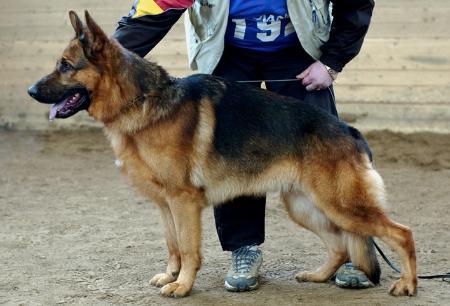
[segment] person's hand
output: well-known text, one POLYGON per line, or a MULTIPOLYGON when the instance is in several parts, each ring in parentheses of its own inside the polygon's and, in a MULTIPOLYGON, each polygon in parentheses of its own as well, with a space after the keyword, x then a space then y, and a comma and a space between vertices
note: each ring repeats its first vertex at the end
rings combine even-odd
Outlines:
POLYGON ((327 70, 324 64, 320 61, 316 61, 300 74, 295 77, 300 80, 301 80, 303 85, 305 86, 307 91, 317 90, 321 90, 326 88, 330 86, 333 82, 333 80, 327 70))

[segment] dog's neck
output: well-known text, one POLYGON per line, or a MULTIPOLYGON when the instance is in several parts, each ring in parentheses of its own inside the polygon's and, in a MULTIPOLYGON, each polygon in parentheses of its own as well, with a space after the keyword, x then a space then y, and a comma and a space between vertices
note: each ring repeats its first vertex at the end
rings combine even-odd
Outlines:
POLYGON ((103 121, 107 127, 118 129, 125 133, 134 133, 146 127, 151 124, 164 119, 174 109, 174 104, 169 101, 173 100, 165 98, 170 95, 170 88, 174 81, 163 68, 142 58, 135 54, 119 47, 116 61, 114 69, 121 72, 113 82, 115 90, 118 94, 114 95, 117 101, 113 102, 117 105, 117 113, 103 121))
POLYGON ((121 76, 126 76, 129 82, 131 82, 136 91, 136 95, 144 95, 153 92, 157 92, 161 93, 172 83, 172 79, 169 75, 163 68, 156 64, 148 61, 131 52, 123 50, 123 54, 121 66, 123 71, 121 76))

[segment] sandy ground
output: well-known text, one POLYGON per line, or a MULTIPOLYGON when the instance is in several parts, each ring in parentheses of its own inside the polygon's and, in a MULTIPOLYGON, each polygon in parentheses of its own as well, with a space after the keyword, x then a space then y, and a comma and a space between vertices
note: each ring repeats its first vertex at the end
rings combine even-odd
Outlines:
MULTIPOLYGON (((299 284, 294 279, 295 272, 315 268, 325 259, 324 248, 316 237, 287 220, 285 210, 272 198, 267 210, 267 226, 261 289, 255 292, 238 294, 225 292, 223 278, 229 263, 228 254, 221 251, 214 227, 211 208, 204 211, 203 265, 191 296, 182 300, 173 300, 158 296, 158 290, 147 283, 153 275, 165 269, 166 250, 157 209, 130 188, 114 166, 112 153, 101 132, 96 130, 74 132, 0 132, 0 304, 14 305, 95 304, 148 304, 229 305, 246 304, 287 305, 292 304, 339 305, 366 304, 380 305, 399 304, 423 305, 436 304, 450 304, 450 283, 439 280, 420 280, 418 297, 396 298, 387 295, 387 289, 396 276, 383 262, 382 285, 371 289, 356 291, 339 289, 331 282, 323 284, 299 284)), ((386 182, 393 218, 412 227, 417 243, 418 271, 423 274, 450 271, 450 227, 449 223, 450 197, 448 191, 450 180, 450 135, 422 134, 407 135, 376 132, 368 136, 376 157, 376 164, 386 182)))

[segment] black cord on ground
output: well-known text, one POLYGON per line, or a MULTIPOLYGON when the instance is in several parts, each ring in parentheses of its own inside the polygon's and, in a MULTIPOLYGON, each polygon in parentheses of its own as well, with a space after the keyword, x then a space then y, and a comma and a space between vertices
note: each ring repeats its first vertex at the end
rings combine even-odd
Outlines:
MULTIPOLYGON (((384 253, 375 241, 373 241, 375 247, 381 256, 384 260, 395 272, 400 273, 401 273, 401 271, 384 253)), ((422 276, 424 275, 416 276, 420 279, 436 279, 440 278, 444 281, 448 281, 445 279, 450 279, 450 272, 449 272, 445 274, 440 274, 430 275, 422 276)))

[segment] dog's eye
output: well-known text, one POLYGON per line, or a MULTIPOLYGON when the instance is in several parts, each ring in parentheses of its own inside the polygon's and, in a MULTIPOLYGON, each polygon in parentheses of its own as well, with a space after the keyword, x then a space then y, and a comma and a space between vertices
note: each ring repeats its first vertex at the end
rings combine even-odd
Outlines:
POLYGON ((62 72, 66 72, 74 69, 74 68, 71 64, 64 60, 62 60, 60 64, 59 70, 62 72))

